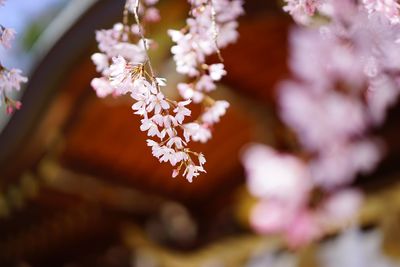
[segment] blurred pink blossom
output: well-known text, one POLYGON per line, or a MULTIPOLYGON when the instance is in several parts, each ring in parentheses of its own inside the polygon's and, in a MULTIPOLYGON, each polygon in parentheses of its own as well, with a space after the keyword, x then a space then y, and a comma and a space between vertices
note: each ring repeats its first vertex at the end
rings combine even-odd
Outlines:
POLYGON ((387 17, 387 19, 389 19, 391 23, 395 24, 400 22, 400 4, 396 1, 398 0, 362 0, 363 3, 368 11, 368 13, 372 14, 376 12, 380 13, 387 17))

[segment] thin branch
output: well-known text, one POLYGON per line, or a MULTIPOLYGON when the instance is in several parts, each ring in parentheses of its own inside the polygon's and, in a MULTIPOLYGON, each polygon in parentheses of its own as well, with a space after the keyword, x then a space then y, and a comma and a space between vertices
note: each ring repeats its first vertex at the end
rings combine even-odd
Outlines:
POLYGON ((215 47, 218 57, 221 62, 224 62, 221 52, 218 45, 218 34, 219 36, 216 20, 216 13, 215 8, 213 4, 212 0, 209 0, 208 3, 210 5, 211 11, 212 26, 213 34, 213 39, 215 47))
POLYGON ((152 77, 153 81, 156 85, 156 86, 159 90, 159 86, 154 73, 151 63, 150 58, 148 54, 148 50, 147 41, 145 37, 144 36, 142 26, 140 22, 139 15, 139 6, 140 0, 136 0, 135 4, 134 13, 135 20, 138 27, 139 34, 144 46, 144 48, 146 59, 146 63, 148 64, 150 72, 150 74, 152 77))

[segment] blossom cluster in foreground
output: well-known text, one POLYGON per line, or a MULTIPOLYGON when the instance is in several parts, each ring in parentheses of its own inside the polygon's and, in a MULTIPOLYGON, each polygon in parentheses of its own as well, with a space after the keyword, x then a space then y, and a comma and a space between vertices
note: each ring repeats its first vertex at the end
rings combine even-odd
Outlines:
POLYGON ((323 16, 331 17, 337 15, 345 10, 340 11, 336 8, 344 8, 348 7, 356 2, 359 2, 359 10, 363 9, 367 10, 368 14, 373 15, 377 13, 387 20, 392 24, 396 24, 400 23, 400 5, 397 0, 359 0, 353 1, 339 0, 335 1, 329 0, 284 0, 285 4, 283 10, 291 15, 295 21, 301 24, 308 24, 312 22, 312 17, 318 13, 323 16))
POLYGON ((159 14, 154 5, 158 1, 152 0, 127 0, 125 7, 123 23, 116 23, 112 29, 96 31, 96 37, 100 52, 92 55, 92 59, 96 66, 97 71, 101 73, 102 77, 93 79, 91 84, 99 97, 105 97, 109 95, 118 96, 128 94, 134 101, 132 108, 135 114, 142 116, 140 130, 146 132, 149 137, 147 144, 152 150, 152 154, 162 162, 169 162, 174 168, 172 175, 174 177, 181 173, 190 182, 201 173, 206 171, 203 166, 206 160, 202 153, 191 151, 187 144, 191 141, 206 142, 212 137, 211 129, 213 124, 219 122, 229 106, 228 101, 212 99, 207 93, 216 89, 216 83, 226 74, 223 63, 207 64, 206 56, 216 53, 220 56, 219 47, 223 47, 237 39, 237 17, 243 12, 241 0, 234 0, 202 1, 204 0, 189 1, 190 7, 190 16, 187 20, 187 25, 181 31, 169 30, 168 33, 176 44, 171 49, 179 73, 186 75, 189 82, 178 84, 178 89, 183 98, 182 102, 166 98, 161 88, 167 85, 165 79, 156 75, 147 52, 153 41, 145 38, 143 24, 160 19, 159 14), (192 114, 189 104, 202 104, 204 110, 196 120, 188 121, 192 114), (132 25, 128 24, 130 16, 134 18, 136 23, 132 25))
POLYGON ((376 1, 326 0, 322 1, 289 1, 285 9, 293 14, 298 22, 296 10, 302 10, 302 14, 312 20, 315 12, 323 12, 327 19, 327 23, 315 22, 318 27, 307 28, 299 25, 290 32, 291 57, 289 63, 294 78, 280 83, 278 101, 281 119, 297 134, 301 155, 280 153, 265 145, 252 145, 244 155, 243 160, 247 171, 249 192, 261 200, 252 213, 251 220, 255 229, 263 233, 283 233, 290 245, 297 246, 305 244, 321 236, 332 228, 343 226, 353 220, 361 200, 360 192, 349 187, 359 174, 365 174, 373 170, 381 159, 383 152, 382 145, 378 138, 371 135, 371 130, 382 124, 385 118, 387 109, 394 104, 400 92, 400 44, 398 40, 400 33, 400 25, 395 23, 397 15, 390 16, 380 4, 385 4, 387 8, 394 8, 398 5, 389 6, 392 1, 376 1))
MULTIPOLYGON (((20 90, 21 84, 27 82, 27 78, 22 75, 22 71, 18 69, 13 68, 9 69, 4 66, 0 63, 0 106, 5 103, 7 114, 11 114, 15 109, 20 109, 22 105, 20 101, 13 100, 10 96, 11 92, 20 90)), ((15 36, 15 30, 11 28, 7 28, 0 24, 0 45, 5 49, 11 48, 11 43, 15 36)), ((4 5, 4 1, 0 1, 0 6, 4 5)))

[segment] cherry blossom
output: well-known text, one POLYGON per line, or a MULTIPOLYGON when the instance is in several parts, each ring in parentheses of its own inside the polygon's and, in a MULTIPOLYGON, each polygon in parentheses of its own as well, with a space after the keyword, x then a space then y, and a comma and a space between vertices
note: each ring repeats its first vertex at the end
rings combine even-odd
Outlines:
POLYGON ((219 101, 215 101, 210 107, 206 108, 206 110, 201 117, 202 121, 210 125, 220 121, 220 117, 224 115, 225 114, 228 107, 229 107, 229 103, 227 101, 221 100, 219 101))
POLYGON ((96 78, 92 79, 91 83, 91 87, 96 88, 96 92, 97 96, 103 98, 107 96, 108 95, 113 93, 115 89, 112 87, 108 79, 107 79, 103 77, 101 78, 96 78))
MULTIPOLYGON (((13 68, 9 69, 4 66, 0 63, 0 106, 4 103, 6 106, 6 113, 9 114, 13 113, 13 111, 21 108, 22 104, 20 101, 16 101, 11 98, 10 95, 13 91, 19 91, 21 88, 21 83, 25 83, 29 80, 24 76, 22 75, 22 71, 18 69, 13 68)), ((15 37, 16 32, 11 28, 7 28, 0 24, 0 45, 7 49, 11 47, 11 42, 15 37)), ((5 0, 0 0, 0 6, 3 6, 5 4, 5 0)))
POLYGON ((312 196, 314 190, 323 185, 312 179, 312 170, 310 164, 305 160, 290 154, 280 153, 267 146, 254 144, 247 148, 242 158, 246 171, 248 180, 247 185, 250 193, 260 200, 253 208, 250 217, 250 223, 256 231, 263 234, 282 233, 290 246, 295 248, 309 243, 322 236, 324 232, 334 227, 343 226, 352 221, 355 213, 359 208, 362 198, 360 192, 350 189, 330 191, 316 202, 312 196))
POLYGON ((6 105, 6 110, 7 114, 11 114, 15 110, 21 109, 22 103, 11 99, 9 95, 14 91, 19 91, 21 88, 21 83, 25 83, 29 80, 25 76, 21 75, 22 71, 18 69, 10 69, 12 70, 7 69, 0 64, 0 106, 4 102, 6 105))
POLYGON ((283 9, 285 11, 292 15, 295 20, 300 23, 306 24, 309 20, 308 19, 309 17, 314 15, 318 8, 321 4, 323 0, 283 0, 287 3, 286 4, 283 9))
POLYGON ((376 13, 374 12, 380 13, 386 17, 391 23, 395 24, 400 23, 400 4, 396 1, 398 0, 362 0, 363 3, 369 14, 371 14, 376 13))
POLYGON ((179 102, 177 106, 174 110, 173 109, 174 113, 176 113, 175 118, 177 121, 177 122, 181 123, 184 121, 185 115, 186 117, 191 115, 191 110, 190 110, 187 108, 185 106, 191 103, 191 100, 187 100, 185 101, 179 102))
POLYGON ((209 66, 209 74, 212 80, 217 81, 219 81, 222 77, 222 76, 226 75, 226 71, 224 69, 224 65, 221 63, 217 63, 219 64, 213 64, 209 66))
POLYGON ((259 198, 270 197, 279 201, 292 202, 301 202, 305 192, 309 191, 311 187, 311 182, 309 179, 310 174, 305 164, 303 164, 300 160, 293 156, 278 153, 274 150, 265 146, 259 145, 253 145, 247 149, 243 157, 243 161, 246 168, 248 181, 248 187, 251 194, 259 198))
MULTIPOLYGON (((221 36, 218 27, 233 22, 242 11, 241 2, 224 0, 214 1, 190 1, 192 17, 187 19, 188 26, 188 32, 169 30, 168 33, 177 44, 173 46, 171 50, 177 63, 177 72, 187 75, 193 80, 188 83, 182 82, 178 84, 178 90, 185 100, 179 101, 167 98, 161 89, 167 85, 167 80, 156 75, 148 55, 149 44, 154 41, 144 38, 144 30, 140 21, 151 22, 158 20, 159 16, 157 9, 153 5, 158 1, 152 0, 141 1, 137 0, 127 0, 125 7, 123 23, 116 23, 112 29, 96 31, 96 37, 100 52, 92 54, 92 60, 102 77, 93 79, 91 83, 99 97, 129 95, 134 101, 132 108, 135 114, 141 116, 140 130, 147 133, 148 138, 147 145, 152 149, 152 155, 162 162, 167 162, 175 167, 171 177, 175 177, 182 173, 190 183, 196 177, 205 172, 204 165, 206 160, 203 154, 191 150, 188 146, 190 141, 206 143, 212 136, 211 128, 226 112, 229 102, 213 99, 206 93, 216 89, 215 82, 220 80, 226 73, 223 63, 206 64, 205 60, 206 56, 216 53, 220 54, 218 41, 221 36), (192 121, 188 121, 192 114, 190 104, 202 104, 205 111, 192 121), (129 16, 133 16, 136 24, 128 26, 129 16), (231 6, 233 9, 229 11, 224 9, 231 6), (211 30, 208 25, 214 25, 211 30)), ((226 29, 222 40, 223 46, 232 41, 232 34, 228 34, 226 29)), ((235 32, 237 25, 232 25, 230 30, 235 32)))
POLYGON ((214 82, 219 80, 226 74, 223 63, 207 64, 205 59, 211 54, 216 52, 221 59, 219 47, 223 47, 235 41, 237 37, 237 23, 236 18, 243 13, 242 2, 239 0, 227 0, 211 1, 201 0, 199 1, 190 1, 191 5, 191 17, 186 20, 187 26, 180 30, 169 30, 168 33, 175 44, 171 49, 176 65, 177 72, 187 75, 194 82, 190 83, 182 83, 178 85, 178 90, 184 99, 191 99, 195 103, 199 103, 209 98, 205 97, 205 93, 215 90, 216 86, 214 82))
POLYGON ((5 48, 10 48, 11 46, 11 41, 15 38, 15 34, 16 34, 15 30, 10 28, 6 28, 0 25, 0 44, 5 48))
POLYGON ((261 233, 282 233, 291 247, 297 247, 308 243, 320 237, 332 227, 340 227, 353 220, 362 200, 362 193, 349 187, 359 174, 365 174, 373 171, 383 156, 383 146, 380 140, 370 134, 371 130, 379 125, 384 121, 387 109, 397 101, 399 94, 399 39, 400 29, 397 24, 399 7, 396 1, 370 1, 327 0, 323 1, 286 1, 285 9, 301 24, 314 22, 313 28, 307 28, 300 26, 291 30, 289 39, 291 51, 289 66, 293 74, 292 78, 281 82, 278 86, 278 101, 280 116, 283 121, 297 136, 298 144, 295 154, 284 154, 262 145, 249 146, 242 158, 247 174, 248 191, 259 200, 253 210, 250 220, 255 230, 261 233), (313 21, 316 11, 327 17, 327 20, 313 21))

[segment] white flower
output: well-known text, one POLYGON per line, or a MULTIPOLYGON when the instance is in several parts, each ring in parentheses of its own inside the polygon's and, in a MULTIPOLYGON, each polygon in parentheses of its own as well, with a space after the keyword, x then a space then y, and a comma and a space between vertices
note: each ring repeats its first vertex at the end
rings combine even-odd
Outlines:
POLYGON ((206 160, 203 154, 201 153, 199 153, 198 158, 200 166, 202 166, 205 162, 206 164, 206 160))
POLYGON ((113 63, 111 65, 109 69, 110 69, 110 75, 111 85, 114 86, 118 86, 122 83, 128 78, 129 78, 129 71, 127 68, 127 63, 125 59, 121 56, 117 56, 117 57, 112 58, 113 63))
POLYGON ((222 76, 226 75, 226 71, 224 69, 224 65, 221 63, 217 63, 219 64, 213 64, 209 66, 209 72, 211 79, 215 81, 219 81, 222 77, 222 76))
POLYGON ((205 143, 212 137, 210 129, 204 125, 201 125, 201 126, 198 132, 192 136, 192 139, 195 141, 200 141, 201 143, 205 143))
POLYGON ((183 174, 185 176, 186 174, 186 179, 191 183, 193 181, 193 177, 195 177, 199 176, 200 172, 205 172, 204 168, 201 166, 196 166, 192 164, 189 164, 186 168, 183 174))
POLYGON ((16 69, 12 69, 8 71, 8 70, 3 69, 0 73, 0 88, 6 92, 10 92, 15 89, 16 90, 20 90, 21 85, 19 84, 23 83, 25 83, 29 80, 26 77, 21 75, 22 70, 16 69))
POLYGON ((307 165, 298 158, 288 154, 282 154, 267 146, 255 144, 249 147, 245 152, 242 159, 247 173, 247 185, 249 190, 252 195, 261 198, 273 199, 287 203, 294 203, 295 207, 299 203, 303 203, 312 185, 310 177, 310 173, 307 165))
POLYGON ((197 82, 195 86, 196 89, 200 91, 210 92, 211 91, 215 90, 216 86, 212 78, 208 75, 203 75, 197 82))
POLYGON ((156 95, 150 95, 149 99, 149 103, 146 109, 147 112, 150 112, 154 110, 154 111, 155 114, 159 114, 163 108, 164 110, 169 109, 170 105, 168 103, 165 99, 164 95, 160 92, 156 95))
POLYGON ((174 127, 178 125, 177 121, 174 116, 170 115, 167 115, 163 116, 163 123, 165 128, 169 128, 174 127))
POLYGON ((166 146, 161 146, 163 147, 155 147, 155 149, 153 149, 153 155, 158 158, 160 162, 170 162, 171 165, 174 166, 179 162, 185 159, 185 153, 179 151, 177 152, 173 149, 166 146))
POLYGON ((176 107, 173 111, 176 113, 175 118, 181 125, 184 120, 185 115, 186 116, 190 116, 192 111, 185 107, 185 106, 191 103, 191 100, 185 100, 187 101, 182 101, 178 102, 178 103, 176 107))
POLYGON ((183 37, 184 36, 182 32, 181 31, 173 30, 168 30, 167 32, 170 36, 173 42, 177 42, 181 40, 183 37))
POLYGON ((101 53, 94 53, 91 57, 91 58, 93 62, 96 66, 96 71, 98 72, 102 72, 109 68, 109 59, 105 54, 101 53))
POLYGON ((97 96, 101 98, 103 98, 114 92, 114 88, 111 86, 110 81, 103 77, 100 78, 96 78, 92 79, 91 84, 91 85, 96 92, 97 96))
POLYGON ((200 125, 197 123, 189 123, 182 125, 182 126, 184 130, 184 137, 187 142, 191 141, 190 140, 190 137, 196 133, 200 129, 200 125))
POLYGON ((159 148, 159 143, 155 142, 154 140, 148 139, 146 141, 148 146, 156 149, 159 148))
POLYGON ((159 21, 161 17, 160 18, 159 10, 153 7, 148 9, 147 9, 144 16, 144 20, 147 21, 154 22, 159 21))
POLYGON ((15 38, 15 34, 16 34, 15 30, 11 28, 6 28, 0 25, 0 44, 3 45, 4 48, 10 48, 11 46, 11 41, 15 38))
POLYGON ((157 157, 158 158, 160 162, 168 162, 171 154, 174 153, 174 150, 166 146, 158 146, 160 147, 153 146, 153 156, 157 157))
POLYGON ((179 152, 175 152, 172 156, 171 154, 170 161, 171 165, 174 166, 179 162, 184 161, 182 160, 187 160, 188 157, 186 153, 181 151, 177 151, 179 152))
POLYGON ((193 141, 204 143, 206 143, 211 137, 211 132, 209 128, 205 125, 203 124, 201 125, 197 123, 190 123, 185 125, 184 126, 184 134, 186 141, 190 136, 193 141))
POLYGON ((139 77, 133 81, 132 88, 132 92, 140 94, 144 94, 149 95, 150 93, 155 94, 157 94, 157 88, 150 83, 143 77, 139 77))
POLYGON ((161 134, 156 124, 151 120, 147 118, 145 118, 141 120, 142 125, 141 123, 140 130, 143 131, 148 131, 148 136, 156 136, 160 137, 161 134))
POLYGON ((203 100, 204 96, 204 94, 198 91, 193 89, 193 85, 185 83, 179 83, 177 86, 179 92, 181 96, 185 99, 190 99, 195 103, 199 103, 203 100))
POLYGON ((284 6, 283 10, 289 13, 293 17, 295 21, 302 24, 306 24, 308 23, 311 16, 313 16, 316 11, 320 6, 322 1, 320 0, 286 0, 284 1, 288 3, 284 6))
POLYGON ((220 100, 222 101, 217 101, 203 113, 202 118, 203 122, 210 124, 213 124, 220 121, 220 117, 224 115, 226 113, 226 109, 229 107, 229 103, 226 101, 220 100))
POLYGON ((172 148, 172 146, 175 146, 176 149, 182 149, 184 144, 185 146, 186 144, 180 137, 176 136, 173 137, 171 137, 167 143, 167 146, 172 148))
POLYGON ((375 13, 375 12, 383 14, 392 24, 395 24, 400 23, 400 4, 395 0, 364 0, 362 1, 369 14, 375 13))
POLYGON ((146 109, 146 108, 148 101, 149 96, 149 92, 138 93, 134 93, 134 91, 131 95, 132 98, 138 101, 132 105, 132 109, 136 111, 135 114, 142 115, 147 114, 146 109))
POLYGON ((171 47, 171 52, 174 56, 174 59, 176 63, 176 71, 182 74, 186 74, 192 77, 197 76, 199 72, 197 68, 198 62, 204 61, 204 55, 193 48, 196 47, 196 43, 194 41, 193 35, 190 33, 183 35, 180 31, 169 30, 168 32, 172 39, 177 44, 171 47))
POLYGON ((112 56, 121 56, 129 61, 137 64, 138 63, 143 63, 145 60, 145 53, 143 48, 140 43, 136 45, 134 44, 124 42, 120 42, 116 44, 112 47, 111 57, 112 56))

